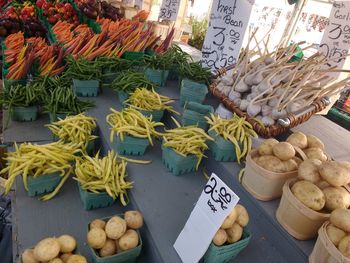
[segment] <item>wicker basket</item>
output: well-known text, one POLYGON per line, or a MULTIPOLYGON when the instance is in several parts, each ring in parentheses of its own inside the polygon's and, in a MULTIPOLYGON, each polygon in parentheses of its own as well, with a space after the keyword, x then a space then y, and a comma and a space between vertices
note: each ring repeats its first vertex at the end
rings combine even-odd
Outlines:
POLYGON ((327 222, 326 222, 322 225, 318 231, 318 237, 312 252, 310 256, 309 257, 309 263, 350 263, 350 260, 343 256, 339 251, 334 245, 329 238, 326 231, 327 227, 330 224, 328 220, 327 222))
MULTIPOLYGON (((247 115, 246 112, 241 111, 239 107, 232 102, 229 97, 224 94, 218 89, 217 90, 218 81, 214 81, 209 87, 209 89, 214 96, 218 98, 225 107, 235 113, 241 117, 246 117, 247 121, 251 124, 256 132, 261 136, 265 138, 274 137, 285 132, 290 129, 300 124, 305 122, 309 119, 316 113, 321 111, 327 107, 326 102, 321 99, 315 101, 310 105, 314 106, 314 109, 308 112, 307 112, 300 116, 296 116, 295 114, 288 114, 287 118, 290 120, 290 124, 287 128, 279 124, 275 124, 271 126, 267 127, 262 126, 255 120, 247 115)), ((225 75, 227 71, 233 68, 231 65, 230 67, 221 69, 217 71, 217 73, 215 77, 219 77, 225 75)))
POLYGON ((329 219, 330 214, 315 211, 307 207, 302 203, 293 195, 291 191, 291 186, 298 180, 294 179, 289 179, 283 187, 283 192, 281 200, 278 208, 276 212, 276 218, 280 225, 291 235, 295 238, 299 240, 309 240, 314 238, 317 234, 318 229, 321 227, 323 223, 329 219))

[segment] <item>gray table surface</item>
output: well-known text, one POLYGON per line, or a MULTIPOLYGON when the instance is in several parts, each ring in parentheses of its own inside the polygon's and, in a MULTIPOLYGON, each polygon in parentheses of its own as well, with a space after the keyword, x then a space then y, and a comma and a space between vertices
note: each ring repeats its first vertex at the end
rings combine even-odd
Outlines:
MULTIPOLYGON (((156 142, 155 146, 149 149, 141 159, 152 160, 152 164, 146 165, 128 164, 128 171, 131 180, 135 182, 134 187, 130 192, 131 202, 125 209, 117 204, 108 208, 89 211, 85 211, 82 206, 76 184, 72 180, 65 184, 58 196, 47 202, 42 202, 34 198, 27 197, 21 182, 17 180, 15 190, 13 194, 14 242, 14 252, 15 256, 26 248, 31 246, 44 237, 66 233, 74 235, 78 240, 80 253, 89 257, 90 252, 85 242, 87 223, 93 219, 109 216, 130 209, 138 209, 143 213, 145 220, 145 225, 142 231, 144 246, 139 262, 182 262, 173 247, 175 241, 191 212, 206 182, 201 171, 181 176, 174 176, 162 165, 160 142, 156 142)), ((275 213, 279 200, 268 202, 258 201, 243 189, 236 178, 241 167, 236 163, 215 162, 210 156, 202 163, 208 174, 215 173, 240 196, 242 204, 246 206, 250 215, 249 231, 254 235, 247 248, 236 258, 234 262, 306 262, 315 241, 298 241, 291 237, 278 223, 275 218, 275 213)), ((106 115, 110 113, 109 108, 121 109, 121 107, 114 92, 105 88, 103 93, 96 98, 96 107, 88 111, 90 115, 96 117, 98 123, 101 149, 104 153, 110 149, 116 150, 115 145, 109 142, 109 128, 105 120, 106 115)), ((33 137, 32 141, 42 141, 51 138, 44 126, 45 120, 43 116, 43 122, 23 123, 10 123, 11 133, 5 132, 5 140, 9 143, 16 141, 21 142, 30 140, 30 134, 46 135, 33 137)), ((161 93, 178 100, 179 96, 176 86, 173 82, 169 87, 160 89, 161 93)), ((327 125, 344 136, 350 136, 337 125, 326 121, 327 125)), ((313 129, 308 126, 301 126, 300 130, 316 134, 313 129)), ((317 124, 322 126, 325 118, 318 116, 316 120, 317 124)), ((206 103, 217 105, 217 101, 209 96, 206 103)), ((181 110, 177 102, 175 108, 181 110)), ((165 123, 170 123, 168 117, 165 123)))

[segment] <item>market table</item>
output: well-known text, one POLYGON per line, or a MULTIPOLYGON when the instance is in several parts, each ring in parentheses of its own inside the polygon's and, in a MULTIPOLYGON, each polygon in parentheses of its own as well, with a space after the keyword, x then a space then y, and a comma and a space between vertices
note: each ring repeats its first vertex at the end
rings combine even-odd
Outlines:
MULTIPOLYGON (((87 223, 93 219, 105 217, 127 210, 138 209, 143 213, 145 220, 145 225, 142 230, 142 236, 144 243, 142 254, 137 262, 181 262, 173 246, 175 241, 191 212, 206 182, 201 169, 197 172, 180 176, 174 176, 162 165, 160 143, 159 141, 139 159, 152 160, 152 164, 146 165, 128 164, 129 179, 134 182, 134 187, 130 192, 131 203, 123 209, 119 204, 106 208, 89 211, 83 209, 75 181, 69 180, 54 199, 44 203, 27 195, 19 178, 13 190, 13 236, 14 262, 16 262, 20 252, 31 246, 44 237, 63 234, 71 234, 77 238, 80 252, 87 257, 91 254, 86 244, 87 223)), ((208 158, 203 162, 203 166, 208 174, 214 172, 241 198, 240 202, 247 207, 251 218, 248 228, 253 236, 247 248, 238 255, 235 262, 263 262, 278 262, 307 262, 315 241, 298 241, 291 237, 276 221, 275 214, 279 201, 264 202, 258 201, 245 191, 237 179, 237 175, 241 168, 237 163, 215 162, 209 153, 208 158)), ((308 122, 295 129, 319 136, 324 142, 329 153, 335 159, 349 160, 350 146, 350 134, 344 129, 321 116, 315 116, 308 122)), ((102 152, 106 153, 110 148, 116 150, 115 145, 109 142, 109 127, 105 120, 106 115, 110 113, 109 108, 121 109, 115 92, 108 89, 103 89, 103 93, 96 98, 96 107, 88 111, 89 115, 96 117, 99 129, 99 142, 102 152)), ((31 138, 30 134, 36 134, 33 142, 51 140, 51 136, 43 125, 48 119, 43 116, 39 121, 31 123, 11 123, 8 130, 3 133, 6 143, 10 145, 15 141, 22 142, 31 138), (44 136, 39 140, 38 134, 44 136)), ((180 109, 178 101, 179 95, 176 83, 172 82, 159 92, 176 100, 176 109, 180 109)), ((216 106, 218 102, 215 98, 208 96, 206 103, 216 106)), ((169 116, 165 116, 165 124, 172 125, 169 116)))

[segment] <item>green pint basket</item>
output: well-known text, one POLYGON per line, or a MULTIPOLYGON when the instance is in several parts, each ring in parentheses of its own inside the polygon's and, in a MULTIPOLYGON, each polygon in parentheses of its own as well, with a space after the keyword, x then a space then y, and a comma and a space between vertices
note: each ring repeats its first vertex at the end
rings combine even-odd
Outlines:
POLYGON ((46 175, 41 175, 36 177, 30 176, 27 177, 28 190, 28 194, 31 198, 32 197, 52 192, 57 187, 60 182, 62 178, 58 172, 46 175))
POLYGON ((145 152, 149 144, 149 143, 148 139, 139 138, 131 137, 133 136, 124 135, 124 140, 122 140, 118 135, 117 140, 117 151, 119 154, 126 155, 132 155, 137 156, 144 155, 145 152))
MULTIPOLYGON (((100 257, 97 252, 97 251, 93 249, 90 247, 91 252, 93 261, 95 263, 131 263, 136 262, 137 257, 141 254, 141 252, 143 244, 141 236, 139 230, 136 230, 138 234, 139 238, 139 242, 138 246, 132 249, 125 251, 119 253, 111 256, 105 257, 100 257)), ((106 222, 112 217, 107 217, 109 218, 103 218, 100 220, 104 220, 106 222)), ((115 215, 123 218, 125 217, 122 215, 115 215)))
POLYGON ((125 101, 129 98, 129 94, 127 92, 123 91, 117 91, 118 97, 119 102, 123 105, 125 101))
POLYGON ((182 119, 182 123, 184 126, 195 125, 205 130, 207 130, 209 125, 206 120, 205 117, 214 112, 214 110, 212 106, 208 105, 203 105, 199 103, 195 102, 191 101, 193 102, 189 102, 185 105, 185 109, 183 113, 182 119))
POLYGON ((207 84, 199 83, 186 79, 181 80, 180 99, 180 105, 183 106, 188 102, 194 101, 192 102, 202 103, 205 99, 207 92, 208 94, 208 89, 206 85, 207 84))
POLYGON ((188 173, 194 172, 196 169, 196 167, 198 160, 197 156, 193 155, 186 156, 186 157, 182 156, 175 152, 172 148, 166 147, 162 145, 162 160, 167 169, 174 175, 176 176, 188 173))
POLYGON ((73 79, 73 87, 74 91, 77 96, 86 97, 95 97, 98 95, 100 82, 98 81, 100 80, 81 80, 73 79))
POLYGON ((164 110, 154 111, 140 110, 140 111, 144 116, 148 117, 152 116, 152 120, 156 122, 160 122, 164 114, 164 110))
POLYGON ((58 118, 63 119, 64 119, 68 116, 67 115, 66 113, 59 113, 53 114, 55 113, 49 113, 49 116, 50 122, 54 122, 58 120, 58 118))
POLYGON ((123 53, 122 58, 128 60, 139 61, 143 60, 144 56, 144 52, 137 52, 127 51, 123 53))
POLYGON ((106 192, 101 193, 97 193, 89 192, 81 188, 80 184, 78 182, 79 191, 81 200, 83 204, 85 210, 90 210, 111 206, 114 202, 113 198, 109 196, 106 192))
POLYGON ((211 130, 208 134, 215 140, 213 141, 208 141, 209 150, 212 154, 213 155, 215 160, 217 161, 224 162, 233 162, 237 160, 236 152, 235 149, 235 145, 230 141, 225 139, 221 136, 216 134, 215 130, 211 130))
POLYGON ((148 79, 152 82, 159 86, 161 86, 163 80, 163 76, 164 72, 163 70, 155 70, 150 68, 146 68, 145 73, 144 73, 147 78, 148 79))
POLYGON ((36 106, 30 106, 28 107, 13 107, 11 110, 11 119, 14 121, 22 121, 20 122, 29 121, 34 121, 37 119, 38 113, 38 107, 36 106))
POLYGON ((204 263, 224 263, 229 262, 237 256, 248 244, 251 238, 251 234, 244 229, 243 231, 243 235, 241 240, 233 244, 226 245, 219 247, 211 243, 207 251, 204 256, 204 263))

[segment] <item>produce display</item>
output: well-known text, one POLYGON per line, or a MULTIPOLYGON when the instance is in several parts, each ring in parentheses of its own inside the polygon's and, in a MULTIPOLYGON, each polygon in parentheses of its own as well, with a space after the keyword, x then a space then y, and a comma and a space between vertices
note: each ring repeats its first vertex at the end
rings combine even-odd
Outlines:
POLYGON ((234 144, 238 163, 240 163, 241 158, 244 158, 248 154, 251 149, 252 143, 252 138, 257 137, 257 135, 253 129, 250 123, 246 122, 244 118, 239 118, 236 114, 230 119, 223 119, 218 116, 211 114, 210 118, 206 117, 207 120, 210 125, 209 131, 214 130, 216 134, 222 136, 226 140, 228 140, 234 144))
MULTIPOLYGON (((40 200, 47 201, 58 195, 62 187, 70 177, 74 180, 86 210, 103 208, 117 202, 120 207, 130 206, 129 196, 137 190, 139 181, 129 181, 129 176, 134 167, 131 163, 147 164, 152 161, 128 159, 122 155, 142 155, 140 148, 145 145, 160 146, 155 140, 162 140, 162 162, 173 175, 180 175, 197 171, 208 149, 217 161, 212 145, 219 139, 230 146, 228 151, 236 158, 218 160, 246 163, 242 185, 254 196, 246 187, 249 169, 257 187, 272 192, 271 196, 262 196, 260 200, 267 201, 279 198, 287 185, 291 196, 299 204, 289 210, 302 210, 323 216, 316 225, 329 220, 326 234, 341 254, 350 259, 350 163, 332 160, 326 152, 324 143, 316 136, 295 132, 284 141, 269 138, 252 151, 253 139, 258 137, 255 126, 268 127, 276 125, 278 119, 299 113, 319 99, 339 93, 350 81, 350 77, 337 82, 328 76, 329 72, 342 71, 335 68, 327 68, 328 59, 318 53, 306 58, 299 53, 310 49, 298 47, 303 43, 297 43, 271 51, 263 51, 254 36, 250 36, 248 46, 242 52, 232 73, 220 77, 213 85, 213 73, 175 45, 170 46, 176 31, 174 26, 163 41, 155 32, 156 24, 147 20, 148 12, 140 11, 130 20, 123 18, 123 11, 104 1, 88 0, 60 1, 37 0, 36 7, 31 3, 11 3, 0 15, 0 36, 7 36, 3 43, 3 64, 4 88, 0 95, 0 104, 11 114, 14 108, 35 108, 39 115, 49 112, 50 124, 45 125, 54 135, 52 143, 40 144, 25 142, 14 146, 14 151, 9 153, 5 159, 8 165, 0 174, 8 174, 5 192, 9 193, 18 176, 22 176, 23 185, 29 196, 39 196, 40 200), (200 84, 205 88, 214 86, 236 106, 237 111, 230 118, 225 119, 216 114, 200 114, 209 131, 200 128, 199 120, 195 125, 181 125, 172 117, 176 127, 172 128, 155 118, 155 113, 166 111, 180 115, 173 107, 177 100, 162 94, 169 73, 179 79, 179 90, 183 91, 185 86, 196 96, 196 91, 191 85, 200 84), (95 102, 77 98, 84 95, 78 92, 76 83, 94 84, 101 94, 107 91, 118 96, 122 109, 118 111, 112 108, 106 117, 111 141, 101 140, 102 149, 92 154, 88 149, 89 144, 95 142, 97 129, 105 136, 105 123, 97 127, 98 120, 86 114, 95 102), (108 199, 108 205, 99 204, 88 209, 83 199, 92 198, 108 199), (39 191, 31 188, 38 182, 46 186, 39 191), (59 179, 54 186, 44 181, 48 178, 59 179), (255 39, 257 48, 251 51, 250 46, 255 39), (262 177, 261 181, 255 179, 256 175, 262 177)), ((139 230, 144 224, 140 211, 128 211, 123 214, 95 220, 89 223, 86 239, 94 261, 116 261, 128 253, 138 257, 143 245, 139 230)), ((47 262, 58 263, 85 263, 88 259, 78 254, 77 241, 68 235, 43 239, 34 248, 26 249, 21 256, 23 263, 47 262)), ((249 215, 247 209, 239 203, 225 219, 213 238, 208 250, 213 246, 220 251, 233 245, 245 247, 251 238, 248 229, 249 215)), ((313 222, 307 218, 305 228, 312 228, 313 222)), ((219 198, 218 202, 226 198, 220 188, 219 198)), ((189 98, 184 98, 184 112, 191 109, 185 107, 189 98)), ((213 107, 197 102, 198 107, 213 107)), ((101 100, 96 99, 100 111, 101 100)), ((280 222, 276 209, 276 219, 280 222)))
POLYGON ((63 185, 66 182, 73 170, 71 163, 77 157, 74 155, 80 152, 81 144, 71 143, 64 143, 63 141, 53 142, 53 143, 38 145, 30 143, 24 143, 19 146, 15 145, 15 152, 9 152, 5 159, 8 163, 8 166, 1 171, 0 174, 8 173, 8 179, 5 185, 5 192, 8 193, 15 181, 16 177, 21 175, 23 179, 23 185, 28 192, 28 177, 36 178, 37 177, 47 176, 53 173, 59 173, 61 179, 59 184, 53 192, 39 198, 44 201, 49 200, 55 196, 63 185))
POLYGON ((249 221, 249 215, 245 207, 240 204, 237 204, 226 218, 220 228, 216 233, 212 241, 216 246, 224 246, 228 244, 232 244, 237 242, 241 240, 244 228, 248 225, 249 221))
POLYGON ((349 77, 336 82, 328 73, 335 71, 341 71, 341 69, 330 68, 326 64, 331 60, 320 53, 316 53, 308 58, 299 58, 299 53, 308 51, 311 46, 300 49, 298 45, 302 43, 296 43, 286 47, 281 47, 272 51, 264 50, 258 45, 266 41, 255 42, 258 52, 249 48, 256 32, 254 32, 250 38, 245 49, 237 63, 233 73, 224 76, 220 79, 216 88, 229 98, 240 111, 246 114, 250 117, 260 119, 265 126, 271 126, 275 124, 278 119, 286 117, 287 114, 296 113, 306 108, 316 100, 325 97, 330 97, 341 92, 349 81, 349 77))
POLYGON ((103 220, 101 219, 97 219, 93 221, 89 224, 89 230, 87 236, 87 242, 97 256, 102 258, 115 256, 115 260, 117 260, 118 254, 135 248, 140 245, 140 235, 138 231, 143 225, 143 218, 142 214, 138 211, 126 211, 123 216, 114 216, 108 219, 103 220))
POLYGON ((163 123, 157 122, 152 121, 150 117, 145 117, 143 114, 136 110, 131 108, 127 108, 119 112, 113 109, 109 109, 113 112, 107 116, 106 119, 107 123, 111 126, 110 141, 113 142, 115 133, 123 142, 125 134, 133 137, 140 138, 148 139, 149 143, 153 146, 153 137, 159 137, 163 135, 160 132, 156 131, 156 127, 163 126, 163 123))
POLYGON ((128 105, 131 108, 138 110, 154 111, 165 110, 179 114, 168 104, 174 103, 174 100, 172 100, 168 97, 158 94, 153 88, 151 91, 144 88, 137 88, 124 103, 128 105))
POLYGON ((126 161, 118 159, 118 157, 113 151, 109 151, 107 155, 101 158, 100 158, 98 153, 93 157, 87 156, 83 156, 82 159, 77 159, 76 162, 75 171, 76 179, 84 190, 94 193, 98 193, 105 192, 115 200, 119 197, 120 201, 124 207, 128 202, 127 190, 133 188, 133 182, 124 181, 127 175, 126 168, 127 164, 126 161))
POLYGON ((46 126, 51 130, 51 132, 61 140, 69 142, 77 143, 84 142, 86 147, 89 142, 97 138, 93 133, 96 128, 96 122, 94 118, 87 116, 83 113, 77 115, 71 116, 67 116, 65 119, 61 119, 46 126))
POLYGON ((330 218, 330 225, 328 225, 326 231, 328 236, 331 241, 337 248, 346 258, 350 259, 350 223, 349 225, 350 219, 350 210, 343 208, 339 208, 332 211, 330 218))
POLYGON ((87 263, 87 259, 85 257, 75 253, 77 246, 77 242, 75 238, 69 235, 62 235, 58 237, 49 237, 42 240, 35 245, 34 248, 27 249, 22 253, 21 258, 23 263, 49 262, 56 263, 62 263, 60 262, 69 263, 87 263))
POLYGON ((206 143, 207 140, 213 140, 204 130, 195 126, 187 126, 181 127, 181 125, 175 121, 177 128, 164 131, 166 132, 163 135, 163 147, 171 148, 178 154, 183 157, 190 156, 196 156, 198 160, 197 161, 196 169, 198 170, 198 168, 204 156, 205 158, 204 152, 208 149, 208 145, 206 143))

